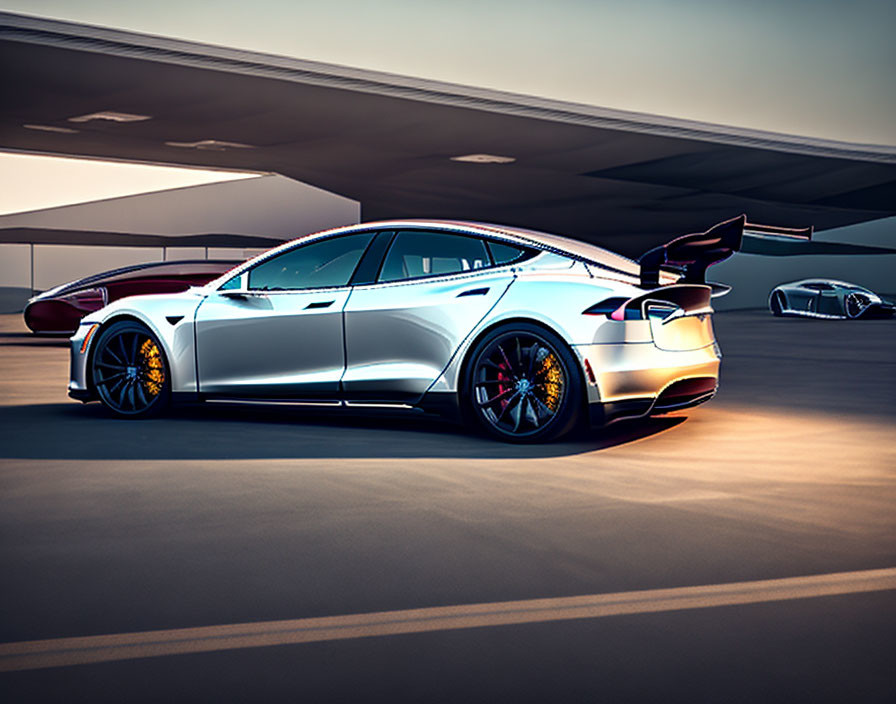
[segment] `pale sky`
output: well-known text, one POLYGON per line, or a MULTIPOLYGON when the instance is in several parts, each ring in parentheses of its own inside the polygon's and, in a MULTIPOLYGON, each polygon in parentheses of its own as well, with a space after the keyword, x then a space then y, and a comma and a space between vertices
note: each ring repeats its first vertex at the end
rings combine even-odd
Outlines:
POLYGON ((63 158, 4 153, 0 153, 0 215, 148 192, 253 177, 258 174, 145 165, 84 159, 63 158))
MULTIPOLYGON (((479 0, 313 0, 156 0, 144 3, 115 0, 0 0, 0 9, 263 52, 621 109, 805 136, 869 144, 896 145, 896 0, 479 0)), ((146 190, 185 185, 202 172, 118 165, 103 173, 95 161, 81 175, 48 161, 24 179, 8 156, 0 155, 0 212, 27 209, 138 192, 138 183, 153 183, 146 190), (48 187, 25 189, 28 181, 48 187)))

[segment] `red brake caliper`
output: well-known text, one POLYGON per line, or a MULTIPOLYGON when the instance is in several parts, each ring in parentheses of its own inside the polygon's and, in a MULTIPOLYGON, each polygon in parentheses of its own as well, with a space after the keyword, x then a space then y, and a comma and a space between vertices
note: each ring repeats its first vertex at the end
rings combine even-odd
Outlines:
MULTIPOLYGON (((510 373, 510 369, 503 360, 498 364, 499 370, 498 368, 497 378, 499 382, 498 387, 498 395, 502 394, 512 387, 512 376, 510 373)), ((502 411, 507 406, 510 401, 510 398, 505 398, 500 402, 502 411)))

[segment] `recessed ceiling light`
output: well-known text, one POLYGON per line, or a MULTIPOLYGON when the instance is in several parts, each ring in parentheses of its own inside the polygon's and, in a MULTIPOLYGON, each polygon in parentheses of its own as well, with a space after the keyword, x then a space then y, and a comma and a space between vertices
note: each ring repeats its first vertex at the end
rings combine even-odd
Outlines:
POLYGON ((74 134, 79 132, 79 130, 69 128, 46 125, 28 124, 24 124, 23 127, 27 129, 48 132, 68 134, 74 134))
POLYGON ((133 122, 137 122, 152 119, 150 116, 111 111, 102 111, 93 113, 69 118, 70 122, 82 123, 94 120, 102 120, 122 123, 133 122))
POLYGON ((180 148, 188 148, 202 150, 223 151, 229 149, 249 149, 254 148, 253 145, 209 139, 192 142, 165 142, 165 145, 180 148))
POLYGON ((485 164, 484 163, 504 164, 516 161, 516 158, 512 157, 479 153, 481 154, 472 154, 450 157, 454 161, 485 164))

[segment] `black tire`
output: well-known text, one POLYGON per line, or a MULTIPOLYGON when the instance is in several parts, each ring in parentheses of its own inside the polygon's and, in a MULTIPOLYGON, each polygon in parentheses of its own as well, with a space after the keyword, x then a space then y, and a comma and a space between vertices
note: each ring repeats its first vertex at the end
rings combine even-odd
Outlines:
POLYGON ((773 293, 770 303, 770 310, 774 317, 782 317, 784 308, 782 294, 777 291, 773 293))
POLYGON ((580 418, 583 405, 583 385, 578 363, 567 345, 556 335, 536 325, 525 323, 514 323, 494 329, 477 344, 470 355, 464 378, 461 402, 466 414, 491 436, 507 442, 544 442, 559 438, 573 429, 580 418))
POLYGON ((91 358, 91 377, 93 386, 103 405, 117 416, 127 418, 145 418, 159 415, 170 403, 170 379, 169 366, 162 347, 155 335, 144 325, 131 321, 121 321, 111 325, 100 334, 91 358))

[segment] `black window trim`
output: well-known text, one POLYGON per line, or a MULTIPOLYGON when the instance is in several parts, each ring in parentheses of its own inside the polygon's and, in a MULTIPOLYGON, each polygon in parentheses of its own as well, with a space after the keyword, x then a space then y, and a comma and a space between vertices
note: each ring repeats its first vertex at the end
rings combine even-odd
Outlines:
POLYGON ((377 230, 361 258, 349 282, 349 286, 359 286, 376 284, 388 253, 391 248, 397 234, 396 230, 377 230), (372 273, 367 273, 368 268, 372 273))

